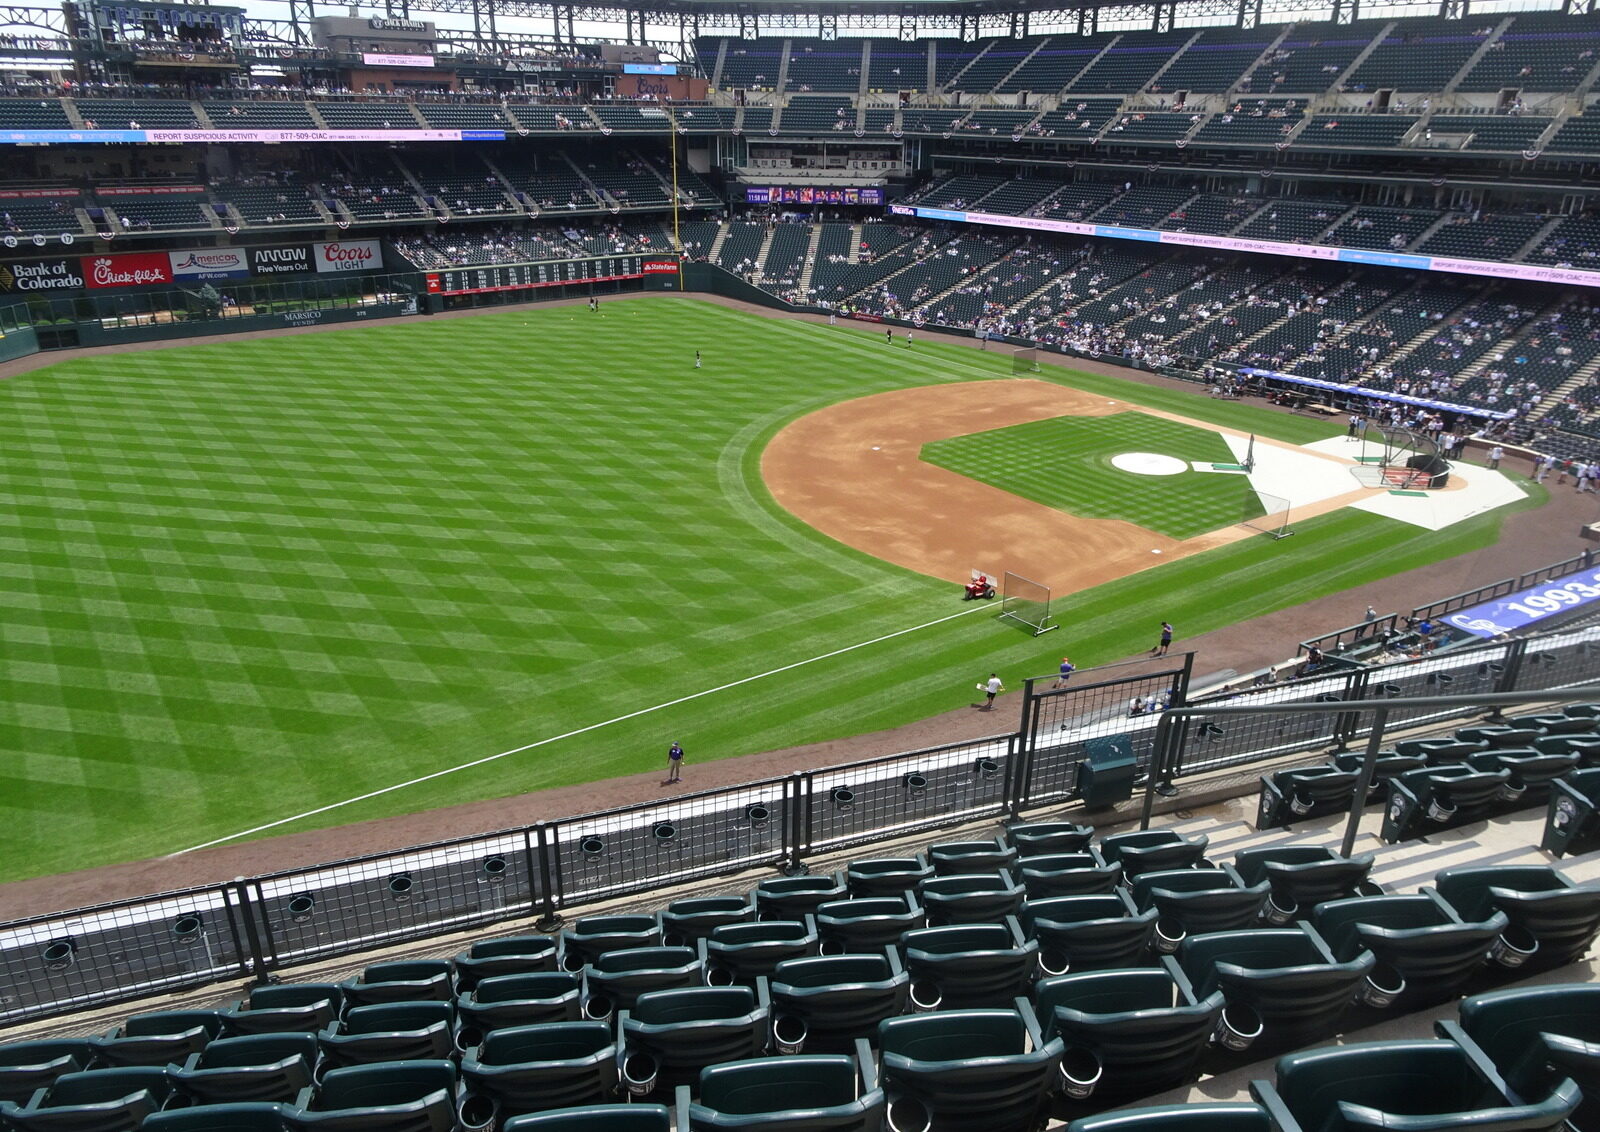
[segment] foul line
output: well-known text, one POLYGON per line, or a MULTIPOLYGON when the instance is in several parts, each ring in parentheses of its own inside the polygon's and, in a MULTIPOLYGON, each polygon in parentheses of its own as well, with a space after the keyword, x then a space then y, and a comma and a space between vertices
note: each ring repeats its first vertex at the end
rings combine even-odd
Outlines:
POLYGON ((248 829, 167 854, 168 859, 223 844, 465 770, 694 700, 947 622, 985 608, 980 604, 953 614, 733 681, 582 727, 495 754, 470 761, 248 829))

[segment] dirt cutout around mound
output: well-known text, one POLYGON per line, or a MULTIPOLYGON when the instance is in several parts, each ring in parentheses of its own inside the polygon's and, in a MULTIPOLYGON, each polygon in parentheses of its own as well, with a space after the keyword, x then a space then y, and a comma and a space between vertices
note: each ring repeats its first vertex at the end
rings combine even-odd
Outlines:
MULTIPOLYGON (((1135 410, 1217 432, 1231 432, 1218 426, 1038 380, 1026 379, 926 386, 878 394, 829 406, 782 428, 764 451, 760 470, 769 489, 784 508, 822 533, 869 555, 952 583, 965 583, 971 569, 1013 572, 1050 586, 1055 594, 1074 592, 1251 536, 1249 527, 1233 526, 1178 540, 1123 520, 1075 516, 926 462, 919 457, 925 443, 1061 416, 1095 417, 1135 410)), ((1344 505, 1363 495, 1358 492, 1293 512, 1296 520, 1344 505)))

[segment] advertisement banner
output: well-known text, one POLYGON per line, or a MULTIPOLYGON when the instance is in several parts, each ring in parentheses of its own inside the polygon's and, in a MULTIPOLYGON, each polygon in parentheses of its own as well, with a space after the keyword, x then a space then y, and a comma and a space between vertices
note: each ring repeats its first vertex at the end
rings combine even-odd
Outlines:
POLYGON ((18 130, 0 131, 0 145, 9 144, 39 145, 97 143, 120 144, 159 143, 210 144, 249 143, 272 144, 297 143, 400 142, 442 141, 447 142, 505 140, 504 130, 417 129, 322 130, 141 129, 137 130, 18 130))
POLYGON ((250 273, 257 276, 309 273, 313 271, 310 245, 294 245, 250 249, 250 273))
POLYGON ((642 266, 643 273, 647 275, 654 274, 672 274, 678 272, 679 266, 677 260, 645 260, 642 266))
POLYGON ((880 188, 829 188, 808 186, 798 187, 769 186, 765 187, 746 187, 746 203, 773 204, 785 203, 808 204, 882 205, 884 201, 884 190, 880 188))
POLYGON ((374 53, 362 53, 363 64, 367 66, 388 67, 432 68, 435 64, 434 56, 428 55, 374 53))
POLYGON ((314 269, 319 273, 357 272, 377 269, 383 265, 379 242, 375 240, 321 242, 311 246, 314 269))
POLYGON ((60 290, 77 290, 83 287, 84 279, 78 258, 61 258, 11 263, 0 265, 0 293, 25 293, 60 290))
POLYGON ((225 248, 213 248, 169 253, 170 268, 174 280, 209 280, 246 278, 251 271, 245 253, 242 249, 225 248))
POLYGON ((1528 627, 1553 614, 1588 605, 1600 598, 1600 571, 1584 571, 1572 579, 1545 582, 1446 616, 1443 621, 1454 627, 1483 638, 1489 638, 1528 627))
POLYGON ((102 289, 173 282, 170 254, 162 252, 85 256, 80 262, 85 285, 90 289, 102 289))

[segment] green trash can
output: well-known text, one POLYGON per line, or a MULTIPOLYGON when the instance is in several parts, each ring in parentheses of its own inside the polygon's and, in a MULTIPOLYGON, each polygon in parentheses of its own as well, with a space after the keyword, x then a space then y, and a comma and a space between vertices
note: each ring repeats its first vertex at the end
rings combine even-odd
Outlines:
POLYGON ((1137 770, 1137 763, 1128 734, 1089 739, 1085 745, 1089 757, 1078 764, 1078 782, 1081 798, 1086 808, 1091 810, 1109 807, 1131 798, 1137 770))

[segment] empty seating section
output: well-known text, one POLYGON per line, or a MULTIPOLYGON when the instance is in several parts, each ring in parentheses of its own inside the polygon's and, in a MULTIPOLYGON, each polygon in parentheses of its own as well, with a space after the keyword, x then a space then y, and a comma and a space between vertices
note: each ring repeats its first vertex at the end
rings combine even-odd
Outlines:
POLYGON ((1297 25, 1245 80, 1242 89, 1258 95, 1279 93, 1292 94, 1315 94, 1328 90, 1368 45, 1382 24, 1358 25, 1351 27, 1334 27, 1326 25, 1297 25), (1368 28, 1366 36, 1359 33, 1363 27, 1368 28))
POLYGON ((1051 37, 1011 75, 997 86, 997 93, 1033 92, 1042 94, 1058 92, 1066 88, 1110 41, 1109 35, 1087 38, 1060 36, 1051 37))
POLYGON ((894 92, 903 90, 924 91, 928 89, 928 52, 926 44, 915 42, 903 42, 896 40, 873 39, 871 43, 871 54, 867 87, 871 91, 894 92))
POLYGON ((507 153, 495 155, 496 165, 516 191, 520 192, 533 207, 542 212, 592 210, 598 207, 599 203, 581 176, 569 165, 558 158, 541 160, 530 155, 507 153))
POLYGON ((1086 99, 1069 98, 1062 100, 1061 105, 1042 116, 1037 123, 1037 132, 1042 136, 1063 141, 1074 141, 1086 145, 1092 142, 1103 127, 1117 115, 1121 99, 1097 98, 1086 99))
POLYGON ((319 102, 314 105, 317 112, 331 130, 352 129, 364 130, 387 129, 417 129, 419 124, 412 113, 410 105, 402 103, 319 102))
POLYGON ((1248 197, 1233 197, 1205 194, 1186 204, 1156 226, 1167 230, 1215 234, 1226 234, 1241 223, 1259 208, 1260 200, 1248 197))
POLYGON ((1567 118, 1558 129, 1546 146, 1547 150, 1554 153, 1582 153, 1587 154, 1600 153, 1600 105, 1591 104, 1584 113, 1567 118))
POLYGON ((790 134, 795 133, 811 134, 827 132, 842 132, 853 135, 857 119, 857 111, 850 99, 845 97, 827 97, 793 96, 779 118, 780 133, 790 134))
POLYGON ((35 233, 51 235, 67 232, 78 235, 81 227, 73 211, 82 203, 71 190, 62 190, 59 196, 39 197, 0 197, 0 231, 16 235, 31 235, 35 233))
POLYGON ((735 121, 735 112, 733 108, 720 106, 700 105, 691 106, 677 105, 672 108, 671 112, 680 131, 692 134, 697 133, 727 132, 732 129, 735 121))
POLYGON ((1429 119, 1428 126, 1436 135, 1471 135, 1469 149, 1521 152, 1532 148, 1553 120, 1547 118, 1488 115, 1452 116, 1436 114, 1429 119))
POLYGON ((1108 145, 1121 143, 1170 144, 1192 131, 1202 118, 1200 114, 1151 112, 1138 111, 1121 115, 1101 139, 1102 144, 1108 145))
POLYGON ((1040 115, 1037 109, 980 109, 975 111, 960 125, 963 132, 994 136, 1021 135, 1030 122, 1040 115))
POLYGON ((86 125, 91 121, 95 123, 94 128, 108 130, 165 128, 176 129, 196 129, 200 124, 189 102, 133 99, 77 99, 76 105, 86 125))
POLYGON ((956 77, 951 85, 956 89, 971 93, 978 93, 991 91, 1026 59, 1038 44, 1037 40, 1002 40, 989 40, 986 52, 956 77))
POLYGON ((505 190, 497 178, 480 175, 448 178, 435 178, 424 184, 425 194, 431 202, 446 208, 455 216, 481 215, 488 213, 520 213, 519 209, 507 197, 505 190))
POLYGON ((1172 55, 1172 36, 1151 32, 1131 32, 1123 35, 1074 79, 1069 88, 1073 94, 1129 93, 1141 90, 1172 55))
POLYGON ((1506 88, 1543 92, 1574 91, 1600 59, 1600 29, 1592 20, 1580 21, 1537 13, 1519 13, 1509 29, 1497 39, 1466 75, 1457 89, 1467 92, 1497 92, 1506 88))
POLYGON ((970 65, 990 44, 965 43, 942 39, 935 42, 936 60, 934 74, 934 85, 936 89, 951 88, 959 73, 970 65))
MULTIPOLYGON (((68 116, 61 102, 55 98, 43 99, 5 98, 0 100, 0 125, 7 129, 75 129, 75 124, 68 116)), ((104 128, 126 128, 108 125, 104 128)))
POLYGON ((206 113, 215 128, 220 130, 247 129, 311 130, 320 128, 304 103, 269 100, 242 100, 238 101, 209 101, 203 104, 206 113))
POLYGON ((1475 214, 1453 217, 1419 243, 1416 250, 1424 254, 1493 260, 1512 259, 1546 224, 1545 218, 1539 216, 1475 214))
POLYGON ((622 167, 590 167, 584 171, 591 182, 622 206, 629 208, 661 208, 670 204, 670 187, 647 166, 635 159, 622 167))
POLYGON ((447 104, 420 102, 415 106, 430 127, 446 129, 502 130, 515 130, 516 125, 502 109, 494 106, 471 104, 447 104))
POLYGON ((719 80, 719 89, 729 90, 741 88, 774 89, 778 80, 782 58, 783 40, 761 39, 749 41, 730 39, 727 43, 719 80))
POLYGON ((774 111, 769 107, 761 106, 745 107, 742 113, 740 129, 749 134, 773 133, 774 111))
POLYGON ((1345 115, 1330 111, 1312 116, 1294 141, 1296 147, 1343 148, 1393 148, 1418 123, 1418 118, 1409 116, 1364 114, 1345 115))
POLYGON ((589 107, 592 114, 600 120, 602 128, 625 133, 651 133, 664 136, 671 128, 671 123, 665 111, 659 107, 647 104, 617 104, 595 103, 589 107))
POLYGON ((1034 214, 1043 217, 1072 221, 1085 221, 1119 194, 1121 185, 1089 183, 1076 183, 1068 185, 1033 210, 1034 214))
POLYGON ((1030 212, 1052 193, 1062 188, 1059 182, 1018 177, 996 188, 980 199, 979 206, 982 211, 1011 215, 1023 215, 1030 212))
POLYGON ((869 107, 864 110, 862 128, 866 134, 888 134, 898 131, 898 110, 879 107, 869 107))
POLYGON ((930 207, 955 209, 975 207, 982 198, 1005 183, 1005 178, 999 175, 980 174, 955 176, 938 184, 926 196, 919 198, 918 203, 930 207))
POLYGON ((1196 42, 1188 46, 1158 79, 1158 89, 1165 91, 1189 91, 1197 93, 1216 93, 1231 90, 1239 79, 1249 70, 1274 37, 1264 30, 1256 29, 1242 35, 1208 28, 1196 42))
POLYGON ((592 120, 577 107, 558 107, 520 104, 513 107, 507 107, 506 113, 516 120, 522 129, 545 132, 574 130, 581 131, 595 129, 592 120))
POLYGON ((293 186, 254 186, 234 187, 223 185, 215 189, 218 200, 234 207, 247 224, 314 222, 321 220, 321 216, 304 188, 293 186))
POLYGON ((1240 237, 1290 242, 1314 242, 1318 235, 1329 228, 1345 210, 1342 206, 1319 201, 1299 201, 1288 197, 1267 202, 1237 233, 1240 237))
POLYGON ((115 212, 124 231, 133 231, 210 229, 211 222, 204 209, 205 198, 202 193, 176 195, 142 195, 135 197, 107 196, 101 202, 115 212))
POLYGON ((842 39, 827 41, 795 38, 791 40, 786 90, 793 91, 855 92, 861 84, 862 41, 858 39, 842 39))
POLYGON ((1332 231, 1323 241, 1336 245, 1356 248, 1404 251, 1439 215, 1427 209, 1358 208, 1332 231))
POLYGON ((1159 186, 1142 186, 1126 192, 1094 214, 1092 218, 1096 223, 1146 228, 1153 228, 1171 215, 1195 194, 1192 190, 1159 186))
POLYGON ((1402 20, 1344 82, 1346 88, 1354 92, 1373 91, 1385 88, 1416 93, 1441 91, 1479 48, 1488 32, 1484 22, 1464 25, 1461 21, 1402 20))
POLYGON ((1193 139, 1196 144, 1207 143, 1233 145, 1266 146, 1286 142, 1291 131, 1301 122, 1305 106, 1304 101, 1291 99, 1255 99, 1242 101, 1208 119, 1193 139))

